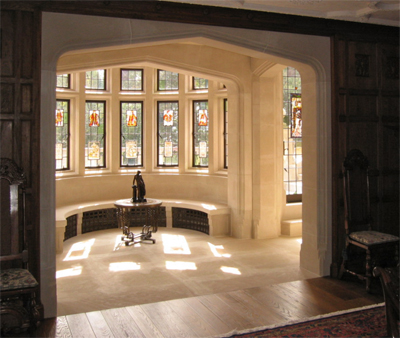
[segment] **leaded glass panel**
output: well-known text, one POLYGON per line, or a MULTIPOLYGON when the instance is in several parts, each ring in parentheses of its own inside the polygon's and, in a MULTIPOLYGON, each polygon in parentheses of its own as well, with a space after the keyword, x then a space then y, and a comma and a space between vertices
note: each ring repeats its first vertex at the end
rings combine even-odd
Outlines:
POLYGON ((143 101, 134 102, 128 101, 130 102, 121 102, 120 110, 121 118, 121 123, 120 127, 121 133, 121 167, 132 167, 143 166, 143 101))
POLYGON ((157 116, 158 136, 157 138, 158 142, 157 147, 158 151, 157 162, 157 166, 178 166, 179 162, 179 106, 178 101, 172 101, 166 102, 162 101, 158 102, 157 116))
POLYGON ((301 78, 296 68, 288 67, 283 70, 283 128, 284 150, 283 158, 284 162, 284 186, 287 195, 288 201, 301 201, 302 189, 302 115, 301 92, 301 78))
POLYGON ((208 159, 209 161, 208 152, 209 127, 208 118, 208 100, 202 101, 193 101, 193 167, 208 167, 208 159))
POLYGON ((85 168, 94 168, 105 167, 105 155, 106 147, 105 149, 106 123, 106 105, 105 101, 86 101, 85 126, 85 168))
POLYGON ((206 79, 197 77, 193 77, 193 89, 195 90, 208 89, 208 80, 206 79))
POLYGON ((61 75, 57 75, 57 82, 56 87, 59 88, 69 89, 70 87, 70 74, 59 74, 61 75))
POLYGON ((56 131, 55 157, 56 161, 56 170, 65 170, 69 169, 69 150, 70 136, 69 132, 70 120, 70 100, 57 100, 56 103, 55 119, 56 131))
POLYGON ((174 72, 166 71, 162 70, 158 70, 157 73, 158 74, 157 89, 159 91, 178 90, 179 88, 179 74, 174 72))
POLYGON ((143 91, 143 70, 141 69, 121 69, 121 90, 126 91, 143 91))
POLYGON ((85 87, 86 89, 101 90, 105 90, 106 88, 106 70, 102 69, 101 70, 87 71, 86 74, 86 78, 85 87))

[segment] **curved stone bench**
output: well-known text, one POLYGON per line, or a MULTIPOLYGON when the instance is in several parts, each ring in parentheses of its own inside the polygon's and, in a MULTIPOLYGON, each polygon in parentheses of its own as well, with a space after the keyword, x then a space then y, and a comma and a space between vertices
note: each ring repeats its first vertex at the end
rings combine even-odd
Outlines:
MULTIPOLYGON (((229 236, 230 209, 227 205, 212 203, 201 201, 170 199, 159 199, 162 200, 162 207, 166 207, 166 224, 167 228, 172 228, 172 208, 180 208, 196 210, 206 213, 208 217, 209 231, 209 235, 214 236, 229 236)), ((105 201, 99 201, 65 206, 56 209, 56 253, 63 253, 63 245, 65 228, 67 224, 67 218, 74 215, 77 215, 77 235, 82 234, 82 217, 84 212, 111 208, 115 208, 114 204, 116 200, 109 200, 105 201)))

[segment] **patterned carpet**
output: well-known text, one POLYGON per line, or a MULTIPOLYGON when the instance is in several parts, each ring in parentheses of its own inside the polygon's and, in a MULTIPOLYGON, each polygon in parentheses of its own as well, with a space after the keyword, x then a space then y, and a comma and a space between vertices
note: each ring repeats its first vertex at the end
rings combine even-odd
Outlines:
POLYGON ((228 337, 252 338, 283 337, 374 337, 386 337, 386 329, 385 308, 382 303, 377 306, 357 309, 350 312, 333 313, 329 314, 329 317, 323 316, 324 318, 318 317, 312 318, 306 322, 304 322, 276 327, 259 328, 255 331, 246 333, 234 333, 228 337))

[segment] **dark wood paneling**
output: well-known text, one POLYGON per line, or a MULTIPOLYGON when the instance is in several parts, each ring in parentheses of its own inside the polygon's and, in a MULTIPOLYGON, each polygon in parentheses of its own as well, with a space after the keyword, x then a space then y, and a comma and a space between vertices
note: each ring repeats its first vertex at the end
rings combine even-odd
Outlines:
POLYGON ((360 149, 369 159, 370 169, 370 183, 372 222, 374 230, 399 235, 399 151, 399 89, 398 68, 399 54, 398 41, 392 44, 363 39, 355 40, 342 36, 333 38, 333 75, 340 71, 340 75, 334 77, 332 100, 333 100, 332 131, 334 133, 332 157, 333 163, 333 254, 332 275, 336 275, 336 267, 340 262, 344 236, 344 226, 342 190, 342 181, 339 175, 342 163, 348 151, 354 148, 360 149), (336 103, 335 96, 340 98, 336 103))
MULTIPOLYGON (((1 23, 1 86, 0 91, 1 95, 0 128, 0 157, 12 158, 26 174, 26 202, 27 236, 26 241, 30 252, 29 261, 29 267, 35 277, 40 281, 40 245, 39 241, 40 227, 40 208, 39 204, 40 192, 39 148, 40 122, 40 65, 41 13, 37 10, 22 11, 16 10, 4 10, 2 2, 1 23)), ((1 246, 6 240, 5 236, 1 237, 1 246)))
POLYGON ((1 56, 0 60, 1 68, 1 77, 13 76, 14 72, 14 49, 15 27, 15 23, 16 23, 14 11, 7 11, 1 10, 1 28, 2 26, 1 35, 1 56))
POLYGON ((1 86, 1 94, 0 92, 1 98, 1 104, 0 108, 2 114, 13 113, 14 109, 14 84, 10 83, 2 83, 1 86))
POLYGON ((12 120, 7 120, 3 119, 5 120, 0 120, 0 151, 1 157, 13 158, 14 143, 13 142, 14 124, 12 120))

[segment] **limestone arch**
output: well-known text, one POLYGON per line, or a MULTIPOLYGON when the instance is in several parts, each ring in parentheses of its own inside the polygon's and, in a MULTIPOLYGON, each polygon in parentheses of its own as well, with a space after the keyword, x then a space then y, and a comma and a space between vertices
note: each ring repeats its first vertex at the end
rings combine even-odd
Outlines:
MULTIPOLYGON (((54 102, 55 74, 58 57, 69 50, 107 46, 117 46, 129 44, 159 44, 167 41, 188 40, 231 49, 243 51, 251 55, 263 56, 271 62, 291 65, 298 69, 305 84, 309 86, 309 97, 305 99, 313 110, 309 125, 311 129, 309 142, 312 146, 309 155, 310 171, 309 202, 312 208, 303 233, 304 239, 301 256, 301 266, 318 275, 328 275, 331 257, 329 236, 331 227, 330 220, 330 151, 329 112, 330 89, 329 56, 322 57, 322 62, 315 56, 308 56, 300 46, 293 50, 286 45, 281 47, 278 42, 292 39, 294 34, 265 32, 259 33, 265 38, 272 38, 273 43, 248 40, 246 30, 178 24, 167 24, 171 31, 153 33, 152 26, 167 27, 166 23, 139 21, 144 32, 148 26, 149 32, 136 38, 132 36, 133 26, 138 25, 139 20, 129 20, 110 18, 95 18, 96 24, 100 21, 118 23, 124 27, 118 32, 113 32, 118 36, 114 39, 104 38, 100 31, 88 37, 87 32, 80 34, 76 31, 72 37, 65 38, 71 25, 70 20, 75 15, 44 13, 44 31, 42 63, 42 114, 53 112, 54 102), (54 31, 49 36, 45 35, 51 28, 55 20, 62 29, 55 34, 60 40, 54 41, 54 31), (190 28, 182 34, 184 27, 190 28)), ((252 170, 253 163, 247 163, 247 149, 239 136, 236 146, 238 153, 235 169, 230 173, 229 194, 235 201, 236 211, 233 216, 234 221, 242 225, 232 232, 236 237, 247 237, 253 234, 255 225, 252 221, 252 186, 247 180, 252 170)), ((52 123, 43 118, 41 123, 42 135, 41 162, 41 181, 46 182, 41 191, 41 243, 54 241, 54 230, 47 225, 54 221, 54 172, 51 166, 46 167, 46 163, 54 163, 52 148, 46 147, 46 141, 52 141, 46 133, 52 123)), ((47 289, 43 294, 47 317, 55 310, 55 281, 54 277, 55 267, 55 250, 50 246, 41 252, 41 273, 47 289)), ((234 95, 238 100, 238 111, 244 108, 244 101, 249 99, 241 89, 244 85, 225 75, 234 95)), ((249 126, 236 125, 232 131, 242 135, 249 131, 249 126)), ((266 73, 259 65, 254 65, 255 75, 259 72, 266 73)), ((320 37, 306 37, 320 41, 320 37)), ((86 23, 89 28, 92 17, 86 23)), ((329 41, 324 41, 325 45, 329 46, 329 41)))

